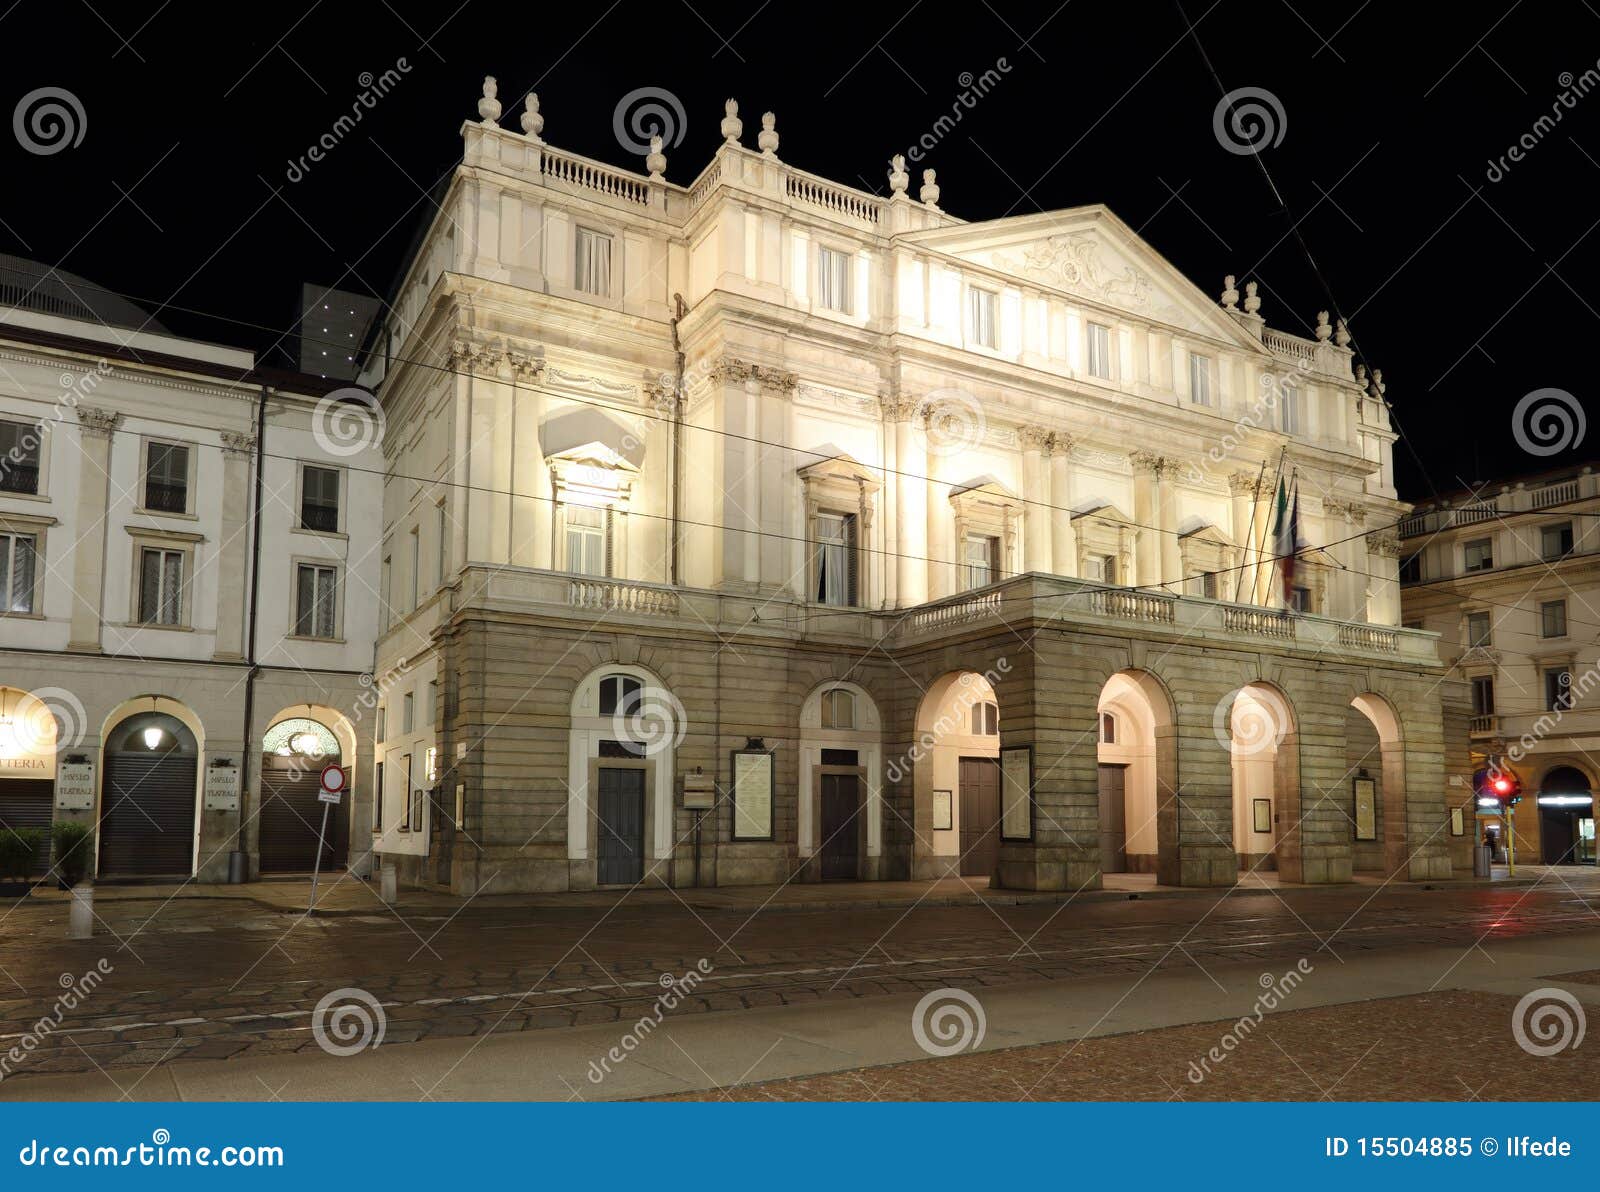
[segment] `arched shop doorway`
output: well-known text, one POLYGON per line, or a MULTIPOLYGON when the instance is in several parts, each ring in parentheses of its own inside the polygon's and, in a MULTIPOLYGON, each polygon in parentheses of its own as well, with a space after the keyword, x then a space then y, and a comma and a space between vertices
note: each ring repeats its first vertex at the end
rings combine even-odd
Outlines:
POLYGON ((1561 765, 1549 769, 1541 779, 1537 796, 1542 861, 1549 865, 1596 864, 1596 845, 1594 800, 1589 778, 1575 766, 1561 765))
MULTIPOLYGON (((343 751, 335 732, 319 720, 298 716, 277 721, 263 737, 258 835, 261 873, 308 872, 317 867, 317 848, 322 826, 324 804, 320 801, 321 773, 325 765, 343 765, 343 751)), ((330 808, 320 867, 326 870, 343 864, 348 852, 349 796, 330 808)))
POLYGON ((1000 840, 999 709, 994 690, 985 677, 971 670, 946 674, 929 687, 919 706, 912 752, 915 810, 914 876, 919 878, 953 876, 992 877, 998 865, 1000 840))
POLYGON ((33 874, 40 875, 48 869, 50 850, 48 834, 54 807, 57 725, 49 707, 33 694, 9 687, 0 687, 0 829, 45 829, 45 835, 34 855, 33 874))
POLYGON ((107 736, 100 806, 97 873, 101 876, 190 876, 194 870, 196 813, 200 745, 194 732, 184 721, 166 711, 136 712, 119 721, 107 736))

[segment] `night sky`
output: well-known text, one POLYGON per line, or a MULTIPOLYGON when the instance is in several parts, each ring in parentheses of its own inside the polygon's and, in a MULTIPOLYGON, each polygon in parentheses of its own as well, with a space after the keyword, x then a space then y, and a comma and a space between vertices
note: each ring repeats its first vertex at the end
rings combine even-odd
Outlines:
POLYGON ((46 155, 24 151, 16 135, 0 138, 0 250, 59 266, 138 300, 172 331, 252 348, 283 364, 303 281, 389 296, 407 248, 432 209, 427 196, 460 156, 459 123, 473 117, 483 74, 497 74, 511 129, 527 89, 539 92, 550 144, 636 170, 643 166, 612 131, 618 101, 641 86, 672 92, 686 113, 682 142, 668 151, 670 181, 690 183, 717 146, 723 98, 738 97, 752 148, 762 110, 775 109, 784 161, 881 193, 889 155, 914 143, 959 102, 964 76, 1007 67, 921 164, 937 167, 945 209, 972 221, 1102 201, 1213 297, 1227 272, 1260 280, 1268 325, 1308 336, 1318 309, 1332 306, 1348 318, 1362 357, 1382 370, 1404 442, 1395 449, 1402 494, 1414 498, 1593 456, 1594 425, 1570 452, 1538 458, 1518 449, 1510 430, 1517 401, 1534 389, 1560 389, 1593 408, 1587 351, 1599 339, 1600 11, 1587 5, 1295 5, 1267 0, 1168 3, 914 4, 607 2, 571 5, 357 3, 108 5, 72 0, 0 0, 7 111, 38 87, 69 90, 84 111, 83 140, 46 155), (1185 25, 1186 14, 1225 90, 1264 88, 1282 108, 1281 141, 1255 156, 1226 151, 1212 122, 1222 93, 1185 25), (289 166, 359 100, 365 71, 379 76, 403 58, 409 68, 322 163, 290 182, 289 166), (1523 160, 1490 169, 1524 138, 1523 160))

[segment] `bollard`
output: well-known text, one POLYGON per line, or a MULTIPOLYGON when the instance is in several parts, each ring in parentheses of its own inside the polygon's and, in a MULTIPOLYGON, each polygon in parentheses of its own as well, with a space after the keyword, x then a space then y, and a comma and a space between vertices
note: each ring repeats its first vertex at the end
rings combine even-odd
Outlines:
POLYGON ((93 887, 87 883, 74 886, 70 891, 71 899, 69 909, 68 939, 87 939, 92 937, 94 917, 92 908, 93 894, 93 887))
POLYGON ((385 863, 380 868, 380 897, 385 904, 394 905, 397 901, 397 876, 396 867, 391 863, 385 863))

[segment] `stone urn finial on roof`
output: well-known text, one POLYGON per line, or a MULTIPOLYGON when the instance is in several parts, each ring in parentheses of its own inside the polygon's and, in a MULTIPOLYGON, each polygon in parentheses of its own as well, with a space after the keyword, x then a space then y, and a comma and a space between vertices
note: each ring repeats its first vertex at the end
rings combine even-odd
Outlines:
POLYGON ((480 117, 485 125, 497 125, 503 107, 497 97, 498 87, 496 78, 490 75, 485 77, 482 86, 482 98, 478 100, 477 109, 480 117))
POLYGON ((743 131, 743 123, 738 114, 739 107, 736 99, 728 98, 725 102, 725 114, 720 125, 720 130, 726 144, 737 146, 743 131))
POLYGON ((758 136, 758 146, 763 155, 769 157, 775 157, 779 144, 779 136, 775 129, 775 113, 768 111, 761 116, 762 128, 758 136))
POLYGON ((923 203, 937 211, 941 190, 936 180, 936 170, 930 168, 923 171, 923 183, 920 189, 920 198, 923 203))
POLYGON ((530 140, 539 141, 544 125, 544 119, 540 111, 539 99, 536 93, 530 92, 525 98, 525 110, 520 119, 521 126, 530 140))
POLYGON ((903 154, 894 154, 891 159, 891 168, 888 179, 892 195, 905 195, 909 182, 909 176, 906 170, 906 160, 903 154))

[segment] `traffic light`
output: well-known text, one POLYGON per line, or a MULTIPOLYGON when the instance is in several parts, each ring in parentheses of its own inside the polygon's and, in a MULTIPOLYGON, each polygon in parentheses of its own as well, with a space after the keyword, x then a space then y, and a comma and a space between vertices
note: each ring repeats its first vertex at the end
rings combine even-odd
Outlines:
POLYGON ((1475 785, 1481 800, 1493 800, 1504 806, 1514 806, 1522 800, 1522 784, 1515 772, 1494 763, 1477 772, 1475 785))

